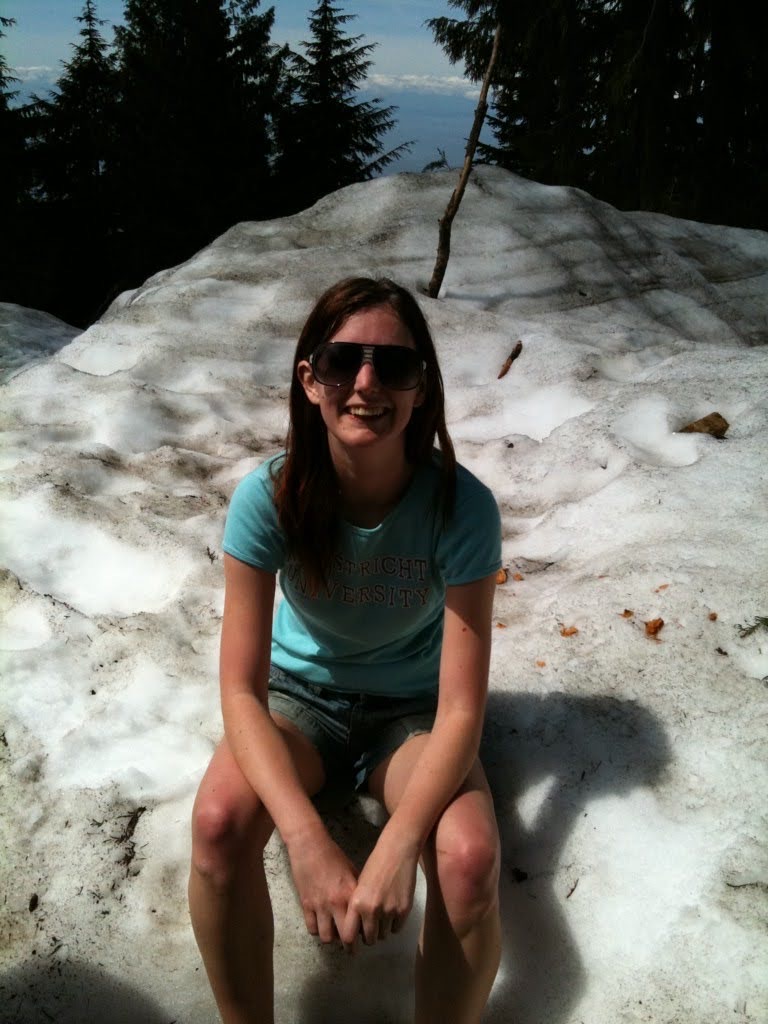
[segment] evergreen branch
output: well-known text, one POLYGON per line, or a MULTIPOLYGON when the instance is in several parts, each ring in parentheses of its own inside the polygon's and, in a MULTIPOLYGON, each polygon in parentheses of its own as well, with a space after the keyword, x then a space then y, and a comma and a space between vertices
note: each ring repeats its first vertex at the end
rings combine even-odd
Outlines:
POLYGON ((747 637, 751 635, 761 628, 768 631, 768 616, 756 616, 753 622, 745 625, 739 624, 735 624, 741 638, 747 637))

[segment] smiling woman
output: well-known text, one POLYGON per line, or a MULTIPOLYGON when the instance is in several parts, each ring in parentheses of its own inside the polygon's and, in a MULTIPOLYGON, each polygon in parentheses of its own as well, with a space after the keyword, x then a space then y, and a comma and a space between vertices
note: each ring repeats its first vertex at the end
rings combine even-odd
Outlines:
POLYGON ((338 941, 351 953, 360 940, 370 945, 401 929, 410 911, 419 863, 427 879, 428 900, 416 972, 416 1021, 478 1022, 499 964, 498 835, 490 792, 477 756, 487 693, 492 602, 500 556, 500 518, 491 492, 456 462, 445 424, 442 379, 428 325, 413 295, 391 281, 354 278, 339 282, 321 296, 304 326, 294 357, 287 450, 242 480, 232 499, 224 535, 226 586, 221 651, 221 692, 225 735, 201 784, 194 811, 190 907, 198 941, 224 1024, 273 1020, 272 924, 261 854, 275 825, 285 842, 307 929, 324 942, 338 941), (341 773, 379 800, 391 817, 360 871, 331 838, 310 798, 341 773), (284 597, 273 620, 276 574, 284 597))
MULTIPOLYGON (((276 475, 275 500, 286 537, 309 574, 319 582, 324 576, 323 558, 330 557, 339 529, 339 493, 343 493, 346 473, 339 478, 332 457, 332 449, 350 471, 350 454, 336 444, 323 410, 330 416, 337 402, 354 398, 355 390, 318 387, 311 373, 312 362, 317 363, 328 344, 354 341, 372 343, 386 342, 413 350, 424 367, 417 389, 405 392, 376 387, 376 375, 366 378, 374 368, 361 363, 363 393, 355 403, 358 409, 372 406, 372 396, 394 411, 398 406, 409 410, 407 421, 397 420, 405 450, 399 453, 399 441, 389 446, 399 470, 385 461, 384 466, 393 474, 392 491, 398 491, 396 476, 407 478, 407 467, 432 462, 435 439, 440 447, 438 474, 445 507, 450 508, 455 490, 455 457, 445 421, 442 377, 429 327, 417 302, 408 291, 386 280, 376 282, 362 277, 341 281, 322 295, 308 318, 296 347, 290 395, 290 424, 285 463, 276 475), (358 323, 365 334, 358 335, 358 323)), ((358 464, 353 474, 355 494, 345 494, 346 502, 354 501, 364 467, 358 464)), ((373 466, 374 484, 382 469, 381 464, 373 466)), ((376 495, 368 494, 366 498, 376 505, 376 495)))
MULTIPOLYGON (((402 435, 410 422, 414 410, 424 403, 424 389, 420 386, 422 361, 415 349, 411 334, 388 304, 353 312, 326 345, 316 348, 309 360, 300 360, 297 369, 307 399, 319 409, 328 433, 329 452, 338 472, 340 461, 348 465, 356 461, 348 447, 387 442, 391 453, 386 461, 393 481, 385 484, 377 474, 376 490, 398 493, 398 480, 403 484, 410 478, 402 435), (336 380, 320 380, 318 368, 321 374, 330 375, 336 380), (338 346, 344 355, 333 355, 338 346)), ((360 475, 365 467, 359 466, 354 474, 356 493, 360 488, 360 475)))

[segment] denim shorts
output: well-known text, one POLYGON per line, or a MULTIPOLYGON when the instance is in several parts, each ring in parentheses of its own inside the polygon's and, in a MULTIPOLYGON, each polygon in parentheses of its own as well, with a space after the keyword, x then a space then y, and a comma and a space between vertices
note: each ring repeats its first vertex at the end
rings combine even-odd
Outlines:
POLYGON ((413 736, 430 732, 434 723, 437 704, 437 692, 403 698, 334 690, 306 682, 271 665, 269 681, 269 708, 292 721, 317 749, 323 761, 328 779, 337 780, 345 774, 353 776, 356 790, 364 788, 368 778, 377 765, 413 736))

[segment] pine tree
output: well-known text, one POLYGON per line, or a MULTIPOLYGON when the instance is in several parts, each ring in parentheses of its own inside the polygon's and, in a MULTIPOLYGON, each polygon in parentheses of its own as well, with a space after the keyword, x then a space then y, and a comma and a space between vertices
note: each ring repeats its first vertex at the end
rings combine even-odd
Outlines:
MULTIPOLYGON (((19 202, 24 190, 25 169, 24 144, 24 130, 21 111, 12 104, 19 93, 13 86, 19 81, 11 73, 4 55, 0 52, 0 151, 3 155, 0 165, 0 208, 6 216, 19 202)), ((5 30, 11 28, 16 20, 0 16, 0 41, 6 36, 5 30)))
POLYGON ((86 0, 78 20, 80 42, 73 47, 71 56, 48 99, 35 97, 26 110, 34 186, 28 215, 30 236, 37 236, 44 254, 36 273, 40 305, 74 323, 85 324, 100 313, 113 295, 112 280, 115 275, 119 236, 112 186, 117 102, 115 64, 99 28, 104 24, 97 16, 95 0, 86 0))
POLYGON ((275 169, 284 207, 293 210, 304 208, 326 194, 352 183, 370 179, 403 154, 410 144, 402 144, 386 152, 382 152, 381 139, 395 124, 393 107, 382 107, 379 100, 361 101, 356 96, 372 64, 368 58, 376 44, 361 44, 362 36, 344 35, 344 25, 355 17, 344 13, 329 0, 320 0, 309 16, 310 40, 302 42, 304 54, 292 53, 290 70, 293 103, 277 125, 278 157, 275 169))
POLYGON ((768 229, 768 65, 764 51, 768 30, 768 7, 737 0, 725 5, 714 0, 690 0, 689 5, 693 37, 691 83, 691 105, 697 133, 684 173, 682 186, 693 199, 703 218, 713 221, 768 229))
POLYGON ((681 149, 693 145, 695 129, 686 100, 686 65, 690 43, 690 25, 686 12, 686 0, 668 0, 663 4, 648 0, 623 0, 620 6, 610 12, 610 46, 601 70, 600 102, 603 115, 602 137, 599 141, 600 166, 595 172, 594 187, 603 197, 626 207, 674 210, 679 198, 676 193, 680 175, 681 149))
POLYGON ((82 26, 80 33, 81 42, 73 48, 72 58, 64 64, 64 72, 57 82, 54 94, 47 100, 37 100, 36 107, 42 120, 37 132, 42 138, 38 153, 42 188, 48 200, 68 200, 80 206, 83 215, 89 210, 95 219, 108 218, 106 183, 114 152, 117 84, 114 60, 99 29, 105 22, 97 19, 95 0, 86 0, 82 12, 76 19, 82 26))
POLYGON ((237 171, 232 149, 236 119, 229 59, 229 23, 220 0, 126 0, 124 25, 116 30, 120 77, 119 152, 118 164, 122 224, 131 237, 132 263, 128 274, 139 281, 151 271, 185 259, 231 224, 232 180, 237 171))
MULTIPOLYGON (((0 154, 0 222, 3 234, 3 243, 0 247, 0 301, 20 301, 25 297, 22 293, 19 275, 20 264, 24 265, 24 210, 30 185, 26 152, 23 112, 13 103, 19 93, 14 87, 18 79, 12 75, 4 55, 0 51, 0 154)), ((13 19, 0 17, 0 41, 5 37, 6 33, 15 23, 13 19)))
POLYGON ((480 147, 483 158, 545 183, 576 185, 623 208, 653 209, 693 218, 763 226, 768 222, 768 67, 761 48, 768 33, 768 8, 738 0, 727 6, 720 0, 553 0, 543 5, 540 0, 448 0, 465 18, 436 18, 427 23, 452 61, 465 60, 469 76, 478 81, 487 60, 495 20, 502 21, 504 41, 498 63, 491 125, 495 145, 480 147))
POLYGON ((594 110, 590 24, 595 4, 589 0, 555 0, 543 6, 539 0, 519 0, 513 5, 493 0, 449 0, 450 5, 467 12, 467 19, 435 18, 428 22, 437 40, 452 61, 465 61, 468 75, 476 81, 482 77, 496 23, 502 23, 503 41, 495 73, 493 111, 488 119, 496 144, 479 146, 482 158, 545 183, 571 178, 584 179, 594 110))
POLYGON ((233 74, 234 129, 235 161, 238 172, 233 198, 238 219, 254 219, 273 216, 276 211, 272 187, 272 160, 275 144, 275 125, 283 109, 288 103, 286 66, 289 52, 287 47, 275 47, 270 40, 274 19, 274 7, 259 13, 260 0, 231 0, 229 7, 231 38, 229 59, 233 74))

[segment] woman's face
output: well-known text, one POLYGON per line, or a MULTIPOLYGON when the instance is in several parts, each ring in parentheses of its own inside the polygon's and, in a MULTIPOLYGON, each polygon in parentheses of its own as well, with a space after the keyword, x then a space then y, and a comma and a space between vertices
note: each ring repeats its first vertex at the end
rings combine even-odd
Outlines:
MULTIPOLYGON (((354 380, 338 387, 323 385, 315 379, 310 362, 303 359, 296 369, 308 400, 318 406, 327 429, 332 454, 339 449, 354 449, 375 446, 384 450, 391 447, 400 454, 405 446, 405 431, 414 409, 424 401, 423 385, 408 391, 386 389, 378 379, 372 362, 363 362, 354 380)), ((398 345, 416 349, 410 332, 390 306, 380 305, 352 314, 333 335, 329 342, 355 342, 372 346, 398 345)))

